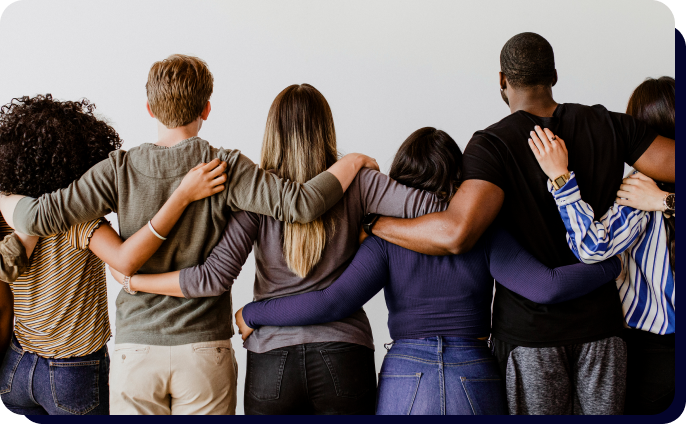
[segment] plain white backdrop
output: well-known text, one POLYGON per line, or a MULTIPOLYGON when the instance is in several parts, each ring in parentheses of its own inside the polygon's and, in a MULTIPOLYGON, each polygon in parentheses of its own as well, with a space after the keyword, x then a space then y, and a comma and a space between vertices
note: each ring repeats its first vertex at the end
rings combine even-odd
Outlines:
MULTIPOLYGON (((328 100, 334 114, 339 148, 343 153, 362 152, 376 158, 386 172, 396 149, 411 132, 426 125, 447 131, 463 149, 473 133, 501 119, 510 112, 499 96, 498 78, 500 49, 511 36, 528 30, 545 36, 554 47, 559 80, 554 92, 556 101, 605 105, 610 110, 624 112, 631 91, 647 77, 674 76, 674 27, 686 19, 686 9, 678 0, 659 2, 648 0, 579 0, 563 2, 532 0, 474 2, 447 0, 415 1, 384 0, 319 2, 315 0, 243 2, 239 1, 128 0, 112 1, 60 0, 25 0, 17 2, 0 1, 0 10, 9 4, 0 18, 0 105, 18 96, 51 93, 58 99, 90 98, 122 137, 125 149, 156 140, 156 126, 145 110, 145 85, 150 64, 173 53, 193 54, 206 60, 215 78, 211 115, 199 135, 217 146, 238 149, 257 162, 270 102, 287 85, 307 82, 318 88, 328 100)), ((389 341, 386 306, 380 293, 365 306, 375 336, 377 369, 385 352, 382 344, 389 341)), ((252 300, 254 265, 252 255, 234 286, 233 297, 236 309, 252 300)), ((238 335, 233 340, 239 365, 238 402, 237 413, 241 413, 246 354, 238 335)), ((114 298, 121 287, 110 278, 108 285, 113 332, 114 328, 114 298)), ((25 421, 0 405, 0 420, 4 423, 25 421)), ((115 215, 108 219, 116 225, 115 215)))

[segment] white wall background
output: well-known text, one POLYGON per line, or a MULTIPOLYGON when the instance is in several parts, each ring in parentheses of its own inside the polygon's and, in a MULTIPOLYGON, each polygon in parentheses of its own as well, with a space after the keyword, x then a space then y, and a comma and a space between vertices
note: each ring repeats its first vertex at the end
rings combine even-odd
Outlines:
MULTIPOLYGON (((559 81, 554 91, 557 102, 600 103, 612 110, 623 112, 632 89, 649 76, 674 75, 674 16, 664 4, 650 0, 579 0, 563 2, 535 0, 472 2, 448 0, 412 1, 388 0, 323 2, 312 0, 243 2, 239 1, 126 0, 108 1, 76 0, 24 0, 10 4, 0 19, 0 105, 17 96, 51 93, 58 99, 89 98, 123 137, 125 149, 156 140, 156 126, 145 110, 145 85, 150 64, 173 53, 194 54, 206 60, 215 78, 212 112, 199 135, 217 146, 240 149, 257 162, 268 108, 276 95, 289 84, 308 82, 326 95, 334 114, 341 152, 363 152, 376 158, 385 172, 398 146, 413 130, 430 125, 446 131, 464 148, 472 133, 502 119, 509 111, 499 96, 498 78, 500 49, 511 36, 523 31, 534 31, 549 39, 555 50, 559 81)), ((390 340, 386 326, 387 311, 381 294, 366 305, 377 345, 377 368, 385 352, 381 344, 390 340)), ((251 300, 254 264, 251 256, 233 290, 236 308, 251 300)), ((238 413, 242 413, 242 397, 246 360, 239 336, 233 339, 239 365, 239 390, 238 413)), ((114 329, 114 299, 121 286, 109 281, 110 312, 114 329)), ((2 421, 14 416, 0 406, 2 421)))

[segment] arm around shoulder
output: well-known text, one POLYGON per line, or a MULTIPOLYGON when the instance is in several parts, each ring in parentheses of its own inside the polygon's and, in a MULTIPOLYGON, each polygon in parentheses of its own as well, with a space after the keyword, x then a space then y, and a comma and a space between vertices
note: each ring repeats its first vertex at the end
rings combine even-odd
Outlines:
POLYGON ((229 159, 227 203, 234 211, 243 210, 271 216, 280 221, 306 223, 311 222, 323 214, 339 201, 361 167, 373 167, 376 162, 366 156, 358 154, 347 155, 331 167, 306 183, 299 183, 279 178, 278 176, 259 167, 242 154, 237 154, 233 160, 229 159))
POLYGON ((658 136, 643 154, 636 161, 633 165, 635 168, 645 175, 659 181, 671 183, 675 182, 675 141, 662 136, 658 136))
POLYGON ((446 211, 429 214, 413 219, 403 219, 380 217, 373 229, 373 234, 389 242, 424 254, 439 255, 461 254, 470 250, 493 221, 499 212, 504 200, 504 191, 495 184, 481 180, 466 180, 459 188, 446 211))
POLYGON ((116 175, 112 155, 92 167, 82 177, 65 188, 54 192, 45 194, 36 199, 27 197, 20 200, 16 205, 13 212, 13 217, 15 228, 25 234, 43 237, 67 231, 71 226, 98 218, 116 210, 117 189, 116 184, 116 175))

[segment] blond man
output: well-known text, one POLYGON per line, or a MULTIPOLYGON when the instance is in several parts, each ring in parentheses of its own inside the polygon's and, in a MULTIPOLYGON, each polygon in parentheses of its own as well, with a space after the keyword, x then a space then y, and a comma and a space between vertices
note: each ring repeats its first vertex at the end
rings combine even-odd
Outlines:
MULTIPOLYGON (((185 174, 199 163, 207 163, 216 158, 227 163, 225 190, 213 196, 191 204, 159 249, 138 272, 155 273, 178 270, 204 262, 221 235, 231 211, 245 210, 267 215, 283 221, 307 223, 317 218, 338 202, 361 167, 379 168, 374 160, 359 154, 347 155, 326 171, 304 184, 285 181, 261 169, 237 150, 215 148, 197 135, 211 111, 210 99, 213 89, 213 77, 204 60, 184 55, 173 55, 152 65, 146 86, 148 113, 157 120, 158 138, 155 143, 145 143, 126 151, 115 151, 67 188, 36 199, 18 196, 3 199, 0 203, 3 214, 13 216, 15 229, 30 235, 44 236, 65 231, 72 226, 114 212, 118 214, 120 234, 125 239, 147 224, 179 184, 185 174)), ((115 349, 111 359, 110 386, 111 414, 235 414, 237 367, 230 339, 233 334, 231 294, 196 300, 132 292, 126 285, 117 298, 115 349)))

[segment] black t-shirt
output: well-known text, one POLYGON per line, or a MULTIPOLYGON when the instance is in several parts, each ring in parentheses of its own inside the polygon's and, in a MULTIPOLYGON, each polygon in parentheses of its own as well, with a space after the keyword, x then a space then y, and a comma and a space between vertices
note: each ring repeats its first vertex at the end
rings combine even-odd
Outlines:
MULTIPOLYGON (((547 178, 537 162, 528 144, 529 134, 536 124, 549 129, 565 141, 569 154, 569 170, 574 171, 583 199, 593 207, 598 220, 613 203, 623 176, 624 162, 632 165, 647 149, 657 136, 655 132, 629 115, 611 112, 601 105, 591 107, 577 104, 559 104, 551 118, 538 117, 523 111, 516 112, 484 130, 475 133, 464 152, 464 180, 476 179, 490 182, 500 187, 505 193, 504 203, 495 223, 508 229, 520 243, 540 261, 551 268, 579 262, 566 243, 566 231, 553 197, 547 189, 547 178)), ((620 300, 613 280, 598 289, 577 299, 553 305, 537 304, 497 284, 493 308, 493 336, 508 343, 531 347, 556 346, 590 342, 618 334, 622 328, 623 318, 620 300)))

